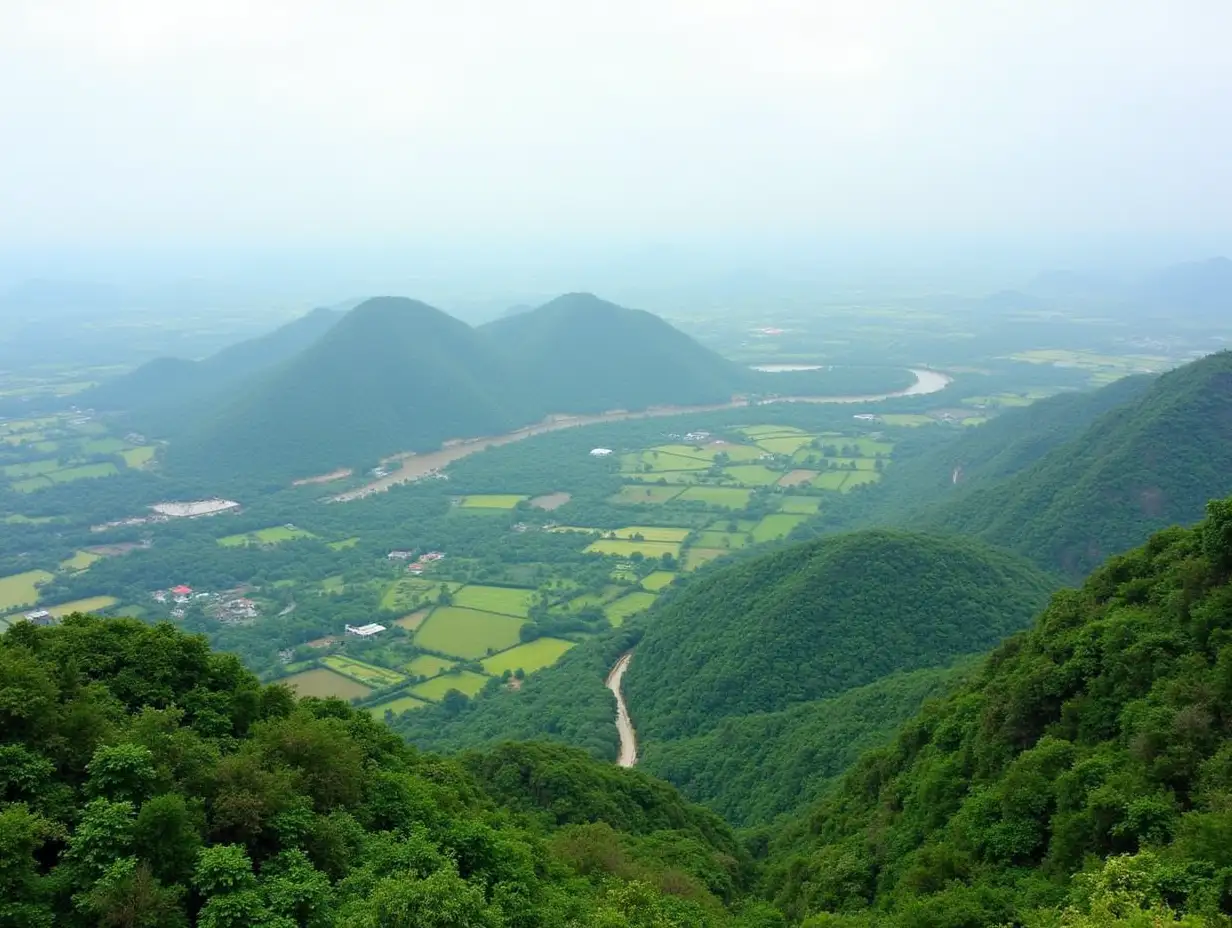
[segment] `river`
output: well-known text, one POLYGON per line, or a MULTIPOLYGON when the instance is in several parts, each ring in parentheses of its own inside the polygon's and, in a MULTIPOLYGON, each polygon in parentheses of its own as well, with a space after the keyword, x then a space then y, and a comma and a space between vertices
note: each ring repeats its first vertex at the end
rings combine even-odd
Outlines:
MULTIPOLYGON (((395 485, 425 478, 440 472, 449 464, 482 450, 507 444, 530 437, 567 428, 610 422, 717 411, 747 407, 751 404, 746 398, 725 403, 693 406, 661 406, 635 412, 616 411, 591 415, 553 415, 538 423, 498 436, 457 440, 448 443, 438 451, 419 453, 409 452, 391 457, 386 463, 397 463, 397 470, 366 485, 330 498, 334 502, 348 502, 386 490, 395 485)), ((779 396, 759 400, 758 405, 782 403, 846 404, 875 402, 895 398, 933 394, 943 389, 953 380, 947 374, 925 368, 911 368, 917 382, 906 389, 890 393, 853 396, 779 396)))
POLYGON ((632 658, 632 652, 628 652, 620 657, 607 677, 606 686, 613 694, 617 703, 616 721, 620 742, 617 766, 629 768, 635 765, 638 758, 636 736, 622 691, 622 680, 632 658))

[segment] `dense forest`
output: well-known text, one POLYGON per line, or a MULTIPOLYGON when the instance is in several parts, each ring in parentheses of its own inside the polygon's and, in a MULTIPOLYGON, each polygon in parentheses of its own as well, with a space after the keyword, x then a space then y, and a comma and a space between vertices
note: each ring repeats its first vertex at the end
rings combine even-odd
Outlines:
POLYGON ((1032 629, 1000 646, 968 682, 906 724, 892 744, 862 757, 837 790, 777 837, 766 888, 791 916, 830 912, 808 923, 843 928, 873 925, 969 928, 1000 924, 1096 926, 1173 924, 1180 912, 1186 925, 1223 924, 1232 908, 1232 759, 1228 738, 1232 697, 1232 499, 1210 503, 1206 520, 1193 529, 1171 528, 1095 572, 1080 589, 1057 593, 1032 629))
POLYGON ((683 802, 671 788, 640 773, 599 765, 580 752, 540 744, 449 761, 413 750, 365 714, 336 701, 295 700, 286 688, 262 686, 231 656, 212 653, 201 639, 164 626, 78 616, 48 630, 21 623, 0 638, 0 924, 29 927, 58 925, 165 926, 434 926, 438 928, 771 926, 782 923, 767 905, 746 900, 751 861, 718 816, 683 802))

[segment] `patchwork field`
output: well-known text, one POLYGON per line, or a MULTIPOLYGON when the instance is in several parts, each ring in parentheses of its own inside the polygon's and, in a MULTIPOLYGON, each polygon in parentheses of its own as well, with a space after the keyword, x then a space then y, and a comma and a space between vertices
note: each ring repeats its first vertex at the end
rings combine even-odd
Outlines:
POLYGON ((935 424, 937 421, 926 415, 918 414, 882 414, 881 419, 887 425, 902 427, 914 427, 935 424))
POLYGON ((800 449, 812 443, 814 436, 804 434, 784 437, 770 437, 758 439, 756 443, 758 447, 774 454, 790 456, 800 449))
POLYGON ((668 571, 654 571, 641 580, 641 586, 645 589, 652 592, 658 592, 670 585, 675 580, 676 574, 668 571))
POLYGON ((880 472, 862 471, 850 472, 848 477, 842 488, 842 492, 848 492, 857 487, 878 482, 881 478, 880 472))
POLYGON ((817 497, 797 496, 788 496, 781 500, 779 508, 780 512, 787 514, 812 515, 820 511, 821 500, 817 497))
POLYGON ((606 605, 603 610, 612 626, 619 627, 628 617, 644 611, 652 605, 656 598, 655 594, 647 592, 632 592, 606 605))
POLYGON ((110 596, 96 596, 43 607, 54 616, 58 618, 77 612, 86 613, 94 613, 115 606, 118 602, 117 598, 110 596))
POLYGON ((479 509, 513 509, 521 502, 530 498, 524 495, 504 494, 487 494, 485 495, 474 495, 462 497, 459 503, 460 508, 479 509))
POLYGON ((530 499, 529 506, 546 511, 552 511, 562 506, 571 500, 573 494, 566 492, 555 492, 530 499))
POLYGON ((728 550, 693 547, 687 551, 684 561, 684 570, 689 571, 694 570, 713 560, 730 553, 728 550))
POLYGON ((396 716, 404 712, 425 707, 430 704, 426 701, 409 695, 402 695, 370 707, 366 710, 374 717, 379 720, 383 719, 387 711, 396 716))
POLYGON ((100 555, 94 554, 87 551, 76 551, 73 557, 60 562, 60 568, 65 570, 80 571, 88 569, 94 563, 101 559, 100 555))
POLYGON ((781 514, 782 513, 765 516, 752 531, 753 541, 759 543, 775 540, 785 537, 798 525, 805 521, 808 516, 781 514))
POLYGON ((415 643, 422 648, 465 659, 480 658, 511 647, 519 643, 522 620, 470 609, 449 606, 436 608, 416 633, 415 643))
POLYGON ((381 688, 395 685, 405 680, 405 676, 398 672, 339 655, 332 655, 322 659, 322 665, 360 683, 373 688, 381 688))
POLYGON ((409 631, 414 631, 419 628, 430 613, 431 609, 423 609, 402 617, 394 621, 393 624, 409 631))
POLYGON ((778 481, 778 485, 784 487, 796 486, 808 483, 817 475, 816 471, 804 469, 794 469, 783 475, 778 481))
POLYGON ((594 542, 586 548, 586 552, 613 556, 626 557, 639 553, 645 557, 658 558, 670 553, 673 557, 678 557, 680 552, 680 543, 623 540, 617 539, 602 539, 594 542))
POLYGON ((706 470, 712 466, 711 461, 701 456, 678 454, 651 449, 647 451, 621 455, 621 470, 630 473, 643 473, 698 470, 706 470))
POLYGON ((219 544, 225 547, 234 547, 250 545, 271 545, 293 540, 317 537, 312 533, 294 526, 285 525, 267 528, 244 534, 239 534, 222 537, 217 540, 219 544))
POLYGON ((282 679, 277 682, 291 686, 300 697, 336 698, 351 700, 365 697, 371 693, 372 689, 331 670, 321 667, 295 674, 282 679))
POLYGON ((332 550, 337 551, 345 550, 353 547, 359 543, 361 539, 357 536, 348 538, 333 542, 328 543, 328 547, 332 550))
POLYGON ((606 533, 614 536, 618 539, 633 539, 638 536, 643 540, 653 542, 682 542, 688 535, 690 530, 683 528, 656 526, 629 526, 606 533))
POLYGON ((741 484, 748 486, 771 486, 779 480, 782 474, 763 465, 749 464, 726 467, 724 471, 730 478, 741 484))
POLYGON ((572 647, 575 643, 554 638, 543 637, 484 659, 481 663, 489 674, 500 676, 507 670, 511 672, 521 669, 528 673, 550 666, 572 647))
POLYGON ((438 582, 408 577, 393 582, 383 593, 380 603, 381 610, 396 612, 405 612, 413 609, 417 606, 436 602, 443 587, 455 592, 462 586, 456 583, 438 582))
POLYGON ((409 675, 430 678, 438 675, 448 670, 454 666, 453 662, 435 655, 428 655, 424 654, 415 657, 405 665, 405 670, 409 675))
POLYGON ((837 491, 841 490, 847 479, 849 472, 833 471, 820 473, 810 484, 817 488, 837 491))
POLYGON ((752 496, 752 491, 745 488, 700 486, 696 486, 685 489, 678 498, 679 500, 701 502, 718 508, 741 509, 746 508, 752 496))
POLYGON ((155 456, 156 450, 153 446, 138 446, 140 447, 129 448, 120 452, 126 464, 129 468, 136 469, 142 468, 152 462, 155 456))
POLYGON ((625 588, 613 585, 607 587, 599 593, 584 593, 568 601, 564 607, 567 611, 576 612, 584 608, 601 606, 622 593, 625 588))
POLYGON ((441 701, 449 690, 457 690, 468 696, 473 696, 483 689, 490 677, 470 671, 461 671, 456 674, 445 674, 410 688, 411 693, 421 698, 432 701, 441 701))
POLYGON ((694 543, 697 547, 730 550, 744 548, 749 542, 749 536, 744 533, 734 533, 718 531, 704 531, 699 533, 697 539, 694 543))
POLYGON ((52 579, 53 574, 42 570, 34 570, 0 578, 0 610, 7 611, 36 603, 38 596, 38 586, 52 579))
POLYGON ((662 504, 676 498, 684 491, 681 486, 648 486, 626 485, 616 494, 609 498, 611 502, 634 504, 638 503, 647 504, 662 504))
POLYGON ((475 585, 468 585, 456 591, 453 595, 453 604, 457 606, 523 618, 528 615, 530 606, 536 597, 536 592, 532 590, 475 585))

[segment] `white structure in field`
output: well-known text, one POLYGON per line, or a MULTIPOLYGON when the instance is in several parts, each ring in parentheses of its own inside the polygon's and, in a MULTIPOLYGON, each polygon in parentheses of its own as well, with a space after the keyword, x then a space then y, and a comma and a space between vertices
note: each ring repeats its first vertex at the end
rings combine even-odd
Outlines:
POLYGON ((216 498, 204 500, 180 502, 165 502, 156 504, 150 507, 155 513, 169 517, 195 517, 215 514, 239 508, 240 504, 235 501, 216 498))
POLYGON ((385 626, 374 623, 359 626, 345 625, 345 633, 363 638, 370 638, 386 630, 385 626))
POLYGON ((611 455, 614 451, 612 449, 604 448, 594 448, 589 453, 591 456, 600 457, 611 455))

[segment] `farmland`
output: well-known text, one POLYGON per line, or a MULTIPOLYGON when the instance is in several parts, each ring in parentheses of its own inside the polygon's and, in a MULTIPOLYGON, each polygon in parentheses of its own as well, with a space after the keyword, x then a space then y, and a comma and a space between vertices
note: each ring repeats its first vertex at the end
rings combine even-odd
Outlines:
POLYGON ((515 647, 485 659, 481 662, 486 672, 499 677, 506 671, 512 672, 521 669, 529 673, 552 665, 566 652, 574 646, 573 642, 553 638, 545 637, 515 647))
POLYGON ((471 697, 481 690, 489 679, 487 676, 469 671, 454 673, 441 675, 412 687, 409 692, 422 699, 432 701, 441 701, 449 690, 457 690, 471 697))
POLYGON ((75 612, 90 613, 96 612, 110 608, 118 603, 118 599, 110 596, 95 596, 43 607, 54 616, 58 618, 75 612))
POLYGON ((88 569, 91 565, 101 559, 100 555, 91 553, 87 551, 77 551, 72 558, 66 559, 60 563, 61 569, 65 570, 80 571, 88 569))
POLYGON ((227 547, 232 547, 250 545, 273 545, 294 540, 317 537, 310 532, 298 528, 293 525, 285 525, 266 528, 244 534, 231 535, 218 539, 218 544, 227 547))
POLYGON ((477 610, 449 606, 436 608, 416 633, 415 643, 425 649, 464 659, 479 658, 513 646, 519 642, 520 620, 477 610))
POLYGON ((627 618, 645 610, 655 601, 655 594, 648 592, 632 592, 604 606, 603 610, 610 623, 615 627, 622 625, 627 618))
POLYGON ((406 711, 422 708, 429 704, 424 700, 408 695, 402 695, 369 707, 367 711, 379 720, 383 719, 386 712, 390 712, 396 715, 406 711))
POLYGON ((370 688, 324 667, 320 667, 295 674, 278 681, 291 686, 300 697, 337 698, 347 700, 361 699, 373 692, 370 688))
POLYGON ((752 490, 745 488, 714 486, 696 486, 685 489, 678 498, 681 502, 700 502, 716 507, 727 509, 742 509, 747 506, 753 494, 752 490))
POLYGON ((675 579, 676 575, 674 573, 665 571, 655 571, 643 578, 640 584, 643 588, 652 592, 658 592, 670 585, 675 579))
POLYGON ((0 578, 0 610, 6 611, 33 604, 38 600, 38 585, 45 583, 54 577, 49 571, 34 570, 0 578))
POLYGON ((406 679, 403 675, 395 671, 365 663, 351 658, 337 655, 332 655, 322 659, 322 665, 355 681, 372 688, 381 688, 395 685, 406 679))
POLYGON ((516 617, 526 617, 536 593, 531 590, 476 585, 463 587, 453 594, 453 604, 457 606, 516 617))
POLYGON ((527 496, 508 494, 487 494, 485 495, 475 495, 462 497, 459 501, 459 507, 465 509, 513 509, 520 503, 528 498, 527 496))
POLYGON ((801 515, 772 514, 763 518, 752 531, 753 541, 759 543, 775 540, 785 537, 808 517, 801 515))
POLYGON ((405 670, 409 675, 428 678, 436 676, 454 667, 454 662, 434 655, 422 654, 417 656, 405 665, 405 670))
POLYGON ((613 539, 602 539, 594 542, 586 548, 586 552, 623 557, 628 557, 638 554, 648 558, 659 558, 666 554, 675 557, 679 556, 681 545, 677 543, 656 542, 613 539))

